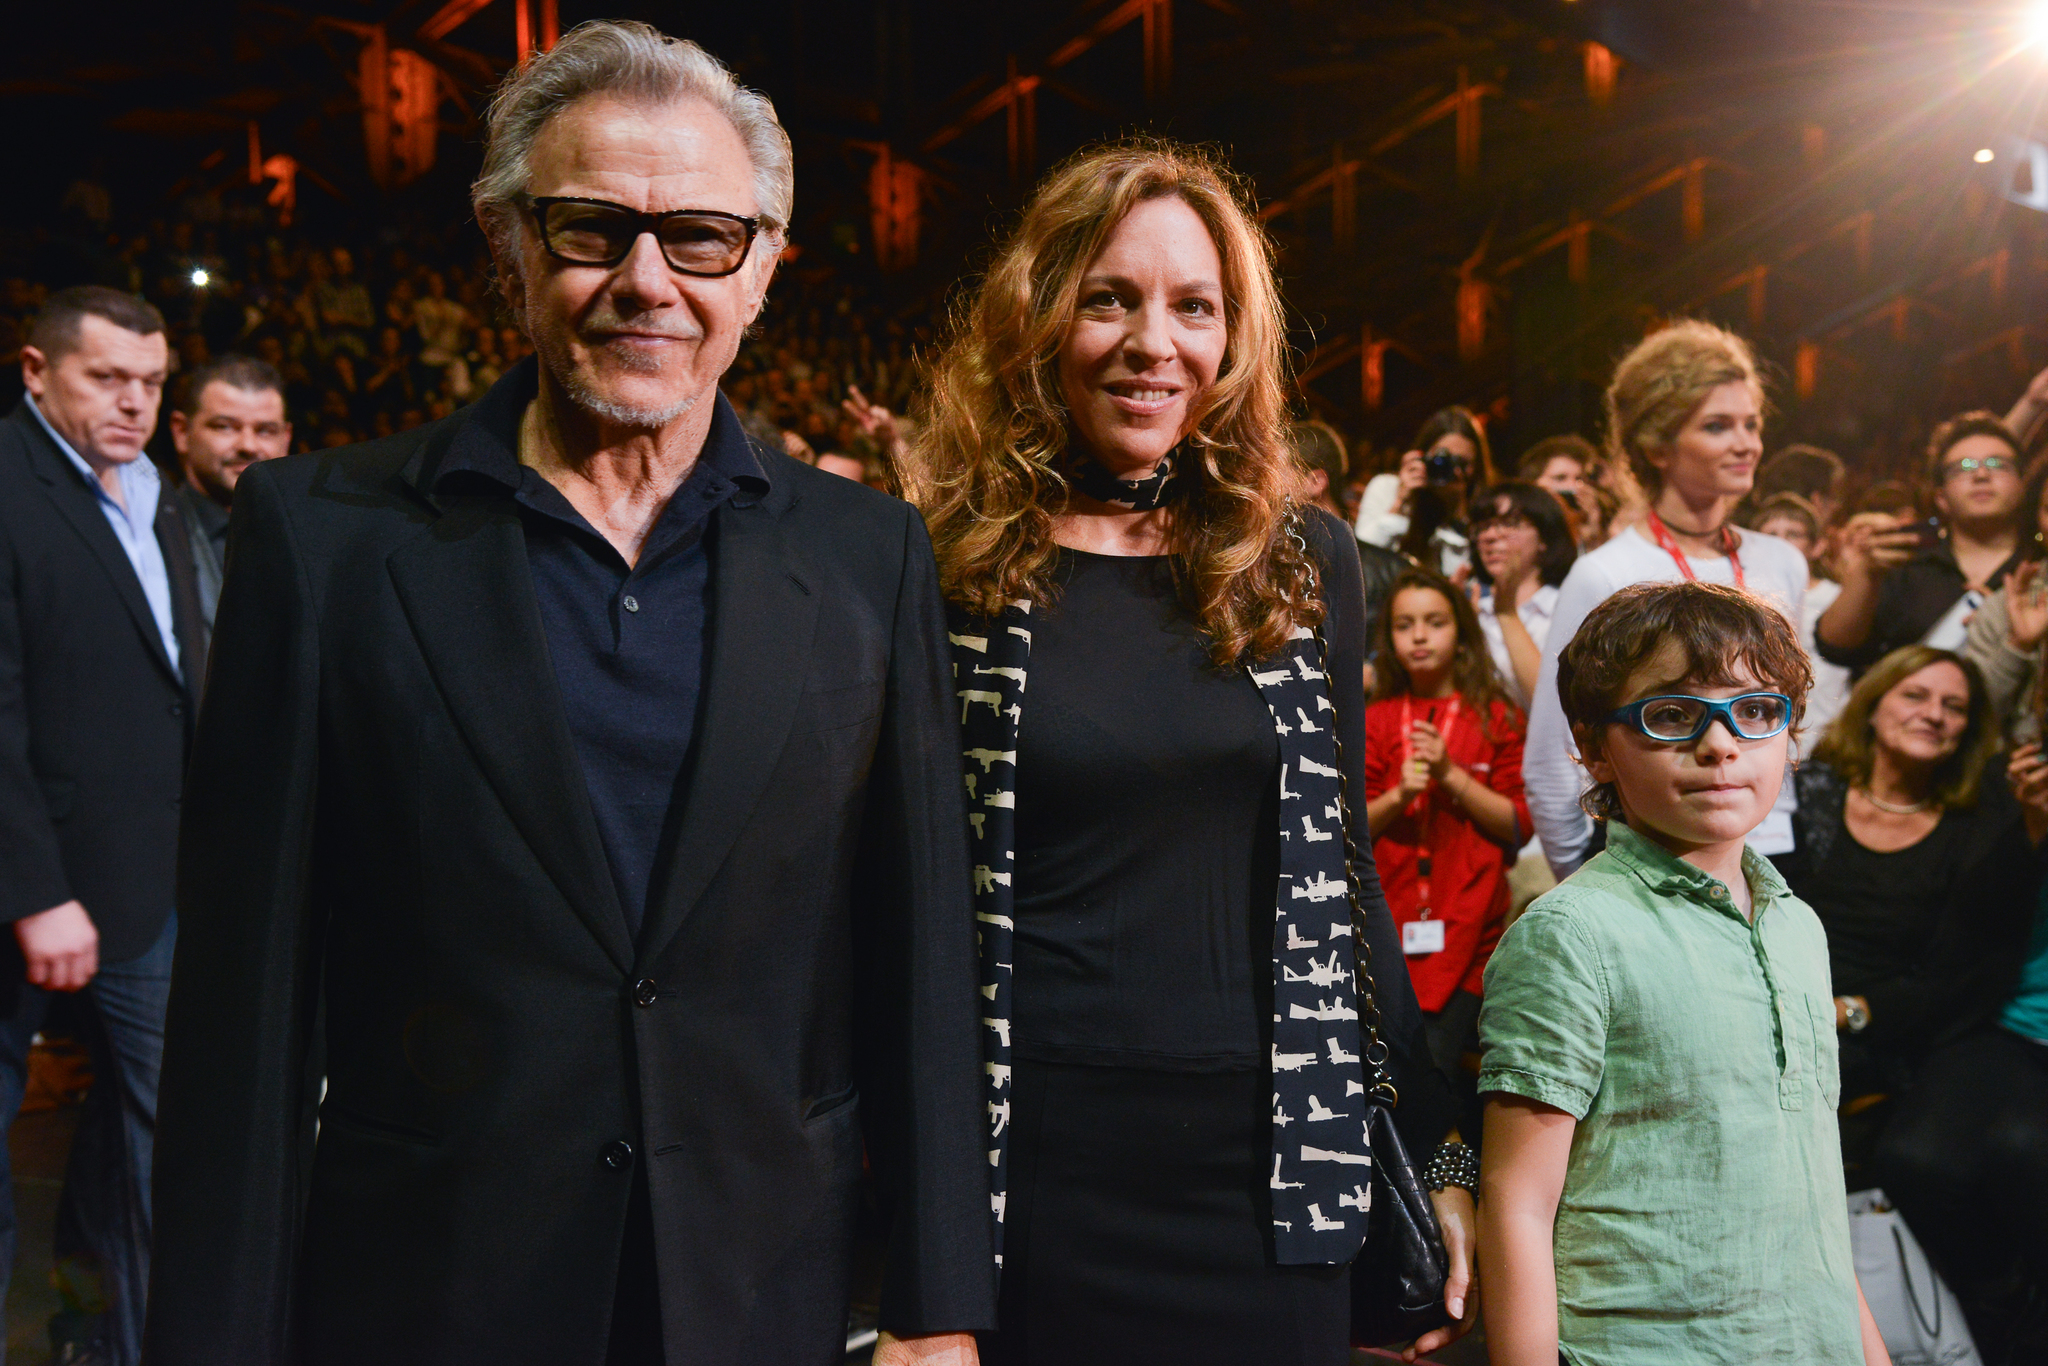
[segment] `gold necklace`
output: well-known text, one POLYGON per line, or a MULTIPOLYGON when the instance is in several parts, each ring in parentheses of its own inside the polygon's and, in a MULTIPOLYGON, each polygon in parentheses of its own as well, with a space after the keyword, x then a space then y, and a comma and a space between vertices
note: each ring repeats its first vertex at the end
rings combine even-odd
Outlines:
POLYGON ((1935 802, 1932 796, 1910 805, 1898 805, 1876 798, 1867 786, 1857 789, 1874 807, 1891 814, 1900 815, 1916 814, 1925 810, 1935 802))

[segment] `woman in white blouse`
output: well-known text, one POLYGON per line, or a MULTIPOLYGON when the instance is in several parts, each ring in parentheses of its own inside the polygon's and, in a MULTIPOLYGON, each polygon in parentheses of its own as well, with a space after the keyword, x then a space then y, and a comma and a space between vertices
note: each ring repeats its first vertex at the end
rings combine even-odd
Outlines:
POLYGON ((1526 711, 1536 688, 1542 654, 1562 585, 1578 552, 1563 506, 1552 493, 1532 483, 1505 480, 1482 491, 1470 504, 1470 534, 1475 553, 1472 574, 1475 604, 1489 652, 1511 695, 1526 711))
MULTIPOLYGON (((1650 502, 1642 518, 1575 562, 1558 595, 1532 704, 1524 767, 1525 787, 1534 826, 1556 875, 1564 878, 1588 857, 1593 825, 1579 804, 1583 783, 1576 750, 1556 692, 1557 657, 1595 605, 1628 584, 1698 580, 1739 585, 1775 603, 1793 624, 1800 622, 1809 569, 1804 556, 1779 538, 1737 528, 1730 519, 1737 504, 1749 491, 1762 454, 1763 386, 1752 352, 1741 338, 1709 323, 1687 320, 1663 328, 1640 343, 1618 365, 1606 395, 1609 452, 1634 473, 1650 502)), ((1776 808, 1748 841, 1762 855, 1783 854, 1792 850, 1793 785, 1787 782, 1776 808)))

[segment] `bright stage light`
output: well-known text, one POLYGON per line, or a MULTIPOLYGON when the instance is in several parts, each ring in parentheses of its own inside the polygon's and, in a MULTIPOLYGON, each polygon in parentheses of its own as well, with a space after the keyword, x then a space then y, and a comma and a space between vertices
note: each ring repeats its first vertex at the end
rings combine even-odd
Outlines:
POLYGON ((1973 161, 1979 164, 1986 164, 1992 162, 1995 158, 1995 152, 1990 148, 1981 148, 1973 154, 1973 161))
POLYGON ((2041 46, 2048 45, 2048 3, 2034 3, 2020 14, 2020 30, 2024 41, 2030 45, 2041 46))
POLYGON ((210 282, 210 274, 205 268, 194 268, 189 275, 190 283, 197 288, 205 288, 210 282))

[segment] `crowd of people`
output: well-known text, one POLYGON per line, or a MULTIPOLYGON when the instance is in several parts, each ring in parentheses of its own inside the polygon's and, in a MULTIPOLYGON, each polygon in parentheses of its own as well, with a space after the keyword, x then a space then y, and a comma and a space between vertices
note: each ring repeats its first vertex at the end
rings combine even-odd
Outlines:
POLYGON ((1550 434, 1510 461, 1478 412, 1446 407, 1384 469, 1292 402, 1280 286, 1253 213, 1214 154, 1144 139, 1089 150, 1050 173, 941 330, 790 246, 791 150, 770 106, 702 50, 638 24, 590 23, 507 79, 472 205, 495 259, 462 231, 336 243, 200 194, 170 220, 96 240, 92 284, 0 279, 0 334, 25 390, 0 434, 0 905, 21 964, 0 1004, 0 1115, 11 1116, 52 999, 75 996, 95 1070, 59 1236, 102 1286, 65 1359, 88 1362, 606 1361, 826 1360, 837 1347, 864 1181, 887 1228, 876 1363, 1346 1362, 1355 1343, 1433 1352, 1484 1320, 1497 1366, 1745 1361, 1876 1365, 1908 1344, 1851 1238, 1851 1211, 1897 1210, 1992 1366, 2048 1361, 2048 454, 2048 371, 2004 413, 1963 412, 1934 431, 1918 480, 1862 482, 1852 455, 1769 441, 1765 375, 1744 338, 1700 320, 1660 325, 1614 365, 1599 434, 1550 434), (663 206, 648 187, 687 172, 706 203, 663 206))
POLYGON ((1795 740, 1799 760, 1765 823, 1748 836, 1826 927, 1834 1006, 1814 1028, 1838 1036, 1844 1167, 1850 1189, 1882 1188, 1955 1287, 1986 1360, 2040 1360, 2044 1268, 2029 1233, 2048 1213, 2038 1195, 2048 1174, 2048 1035, 2041 1027, 2048 927, 2043 864, 2042 651, 2048 632, 2048 460, 2035 452, 2048 376, 2036 380, 2007 413, 1963 412, 1934 431, 1920 482, 1861 485, 1836 453, 1798 443, 1767 454, 1757 413, 1762 384, 1742 341, 1701 323, 1663 329, 1619 365, 1610 392, 1608 449, 1571 434, 1535 442, 1502 478, 1475 415, 1453 408, 1430 418, 1391 471, 1347 478, 1320 423, 1295 427, 1308 495, 1343 487, 1362 554, 1393 553, 1407 564, 1379 591, 1366 793, 1376 856, 1441 1066, 1476 1091, 1487 964, 1504 931, 1541 890, 1572 874, 1608 834, 1583 820, 1577 731, 1566 725, 1557 664, 1584 622, 1633 581, 1715 579, 1765 594, 1796 628, 1807 678, 1795 740))

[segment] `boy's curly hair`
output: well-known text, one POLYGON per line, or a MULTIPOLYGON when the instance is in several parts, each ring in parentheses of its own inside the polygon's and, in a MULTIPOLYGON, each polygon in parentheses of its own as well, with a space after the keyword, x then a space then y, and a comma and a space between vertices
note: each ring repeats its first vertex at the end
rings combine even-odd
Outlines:
MULTIPOLYGON (((1563 711, 1582 754, 1599 755, 1607 717, 1624 703, 1628 681, 1668 642, 1677 642, 1684 655, 1683 681, 1696 686, 1740 687, 1735 670, 1745 666, 1760 686, 1784 693, 1793 701, 1792 731, 1796 737, 1812 678, 1810 662, 1789 622, 1774 604, 1745 590, 1718 584, 1692 582, 1634 584, 1615 593, 1591 611, 1559 656, 1557 687, 1563 711)), ((1613 783, 1601 783, 1584 795, 1581 805, 1597 820, 1620 820, 1623 811, 1613 783)))

